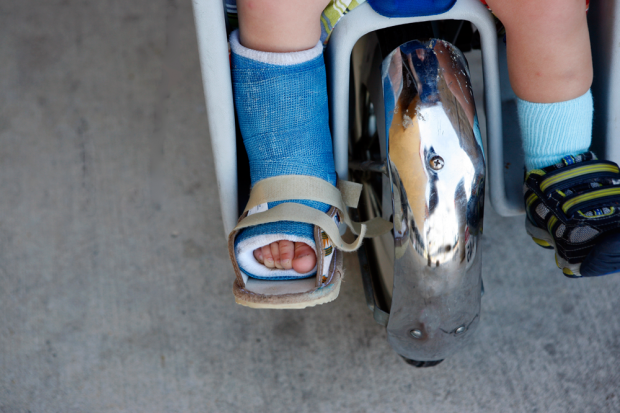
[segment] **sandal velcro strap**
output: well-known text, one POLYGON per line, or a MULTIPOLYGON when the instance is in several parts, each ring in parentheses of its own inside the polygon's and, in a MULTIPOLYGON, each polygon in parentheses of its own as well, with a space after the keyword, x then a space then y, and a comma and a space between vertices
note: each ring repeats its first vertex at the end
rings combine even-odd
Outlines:
POLYGON ((321 228, 329 237, 336 248, 346 252, 354 251, 360 247, 363 237, 374 237, 389 232, 392 228, 392 223, 381 218, 377 218, 361 223, 353 222, 348 214, 347 207, 356 207, 361 193, 362 185, 353 182, 339 181, 337 188, 322 179, 310 176, 292 175, 285 175, 262 180, 255 184, 251 191, 250 198, 244 212, 248 211, 257 206, 265 203, 292 200, 307 200, 321 202, 332 206, 339 210, 344 222, 358 238, 352 243, 346 243, 341 237, 338 227, 333 220, 326 214, 313 208, 297 203, 283 203, 267 210, 249 215, 236 226, 233 233, 243 228, 254 226, 265 223, 281 221, 292 221, 313 224, 321 228))
POLYGON ((615 186, 613 187, 605 187, 595 188, 584 193, 579 194, 566 197, 562 205, 563 212, 568 216, 572 216, 577 211, 582 209, 586 210, 589 208, 594 207, 599 208, 606 205, 620 204, 620 186, 615 186))
POLYGON ((546 174, 540 183, 540 191, 545 192, 548 190, 552 190, 556 187, 570 184, 573 180, 582 181, 602 177, 616 177, 620 179, 620 169, 615 163, 611 162, 594 160, 594 161, 581 162, 558 169, 550 173, 546 174))

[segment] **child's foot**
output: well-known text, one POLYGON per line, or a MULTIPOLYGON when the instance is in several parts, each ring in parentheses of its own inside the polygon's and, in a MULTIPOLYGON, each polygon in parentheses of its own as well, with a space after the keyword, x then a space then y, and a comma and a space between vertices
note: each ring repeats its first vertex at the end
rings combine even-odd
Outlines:
POLYGON ((301 242, 294 242, 286 240, 281 240, 254 250, 253 254, 256 260, 260 263, 271 269, 275 268, 288 270, 292 269, 301 274, 310 272, 315 267, 317 259, 314 250, 308 244, 301 242))
POLYGON ((557 164, 541 169, 530 170, 527 174, 524 186, 524 194, 527 214, 526 229, 528 233, 539 246, 556 249, 556 263, 567 277, 594 276, 610 274, 620 271, 620 171, 616 163, 605 161, 599 161, 591 151, 577 156, 566 156, 557 164))

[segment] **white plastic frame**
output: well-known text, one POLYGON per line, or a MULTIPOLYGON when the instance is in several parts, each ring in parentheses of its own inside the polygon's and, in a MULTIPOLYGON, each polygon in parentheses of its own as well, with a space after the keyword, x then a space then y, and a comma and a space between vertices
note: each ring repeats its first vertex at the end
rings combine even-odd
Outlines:
POLYGON ((206 106, 208 122, 208 128, 213 154, 224 231, 226 239, 235 226, 238 219, 238 192, 235 117, 233 98, 225 14, 223 0, 193 0, 193 5, 206 106))

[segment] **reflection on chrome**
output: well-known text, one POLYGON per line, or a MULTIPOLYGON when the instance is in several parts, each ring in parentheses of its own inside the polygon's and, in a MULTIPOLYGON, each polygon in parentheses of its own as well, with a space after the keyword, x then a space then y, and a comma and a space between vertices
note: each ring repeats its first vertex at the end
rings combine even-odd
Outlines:
POLYGON ((389 178, 392 190, 395 251, 394 282, 387 339, 395 350, 407 358, 423 361, 443 359, 461 347, 471 336, 479 320, 481 290, 481 269, 480 254, 477 247, 482 228, 485 164, 467 65, 462 54, 449 43, 437 39, 424 42, 414 41, 401 45, 384 60, 382 70, 385 104, 389 178))

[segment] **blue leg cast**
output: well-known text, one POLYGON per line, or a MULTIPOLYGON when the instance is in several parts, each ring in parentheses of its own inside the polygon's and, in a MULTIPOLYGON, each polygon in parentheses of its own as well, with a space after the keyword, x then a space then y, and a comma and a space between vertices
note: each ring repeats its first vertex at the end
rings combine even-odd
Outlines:
MULTIPOLYGON (((238 31, 231 35, 233 89, 236 107, 244 143, 249 157, 252 185, 263 179, 283 175, 308 175, 321 178, 335 186, 336 182, 331 139, 328 121, 328 107, 325 70, 321 45, 306 51, 291 53, 271 53, 254 51, 243 47, 238 41, 238 31)), ((316 249, 312 225, 287 221, 281 221, 244 229, 235 239, 235 252, 241 271, 253 278, 272 280, 292 280, 316 275, 316 268, 305 274, 300 274, 292 270, 270 269, 256 261, 252 253, 255 249, 279 240, 287 240, 306 243, 316 249)), ((295 201, 326 212, 330 207, 323 203, 308 201, 295 201)), ((259 208, 271 208, 279 203, 270 203, 259 208)))

